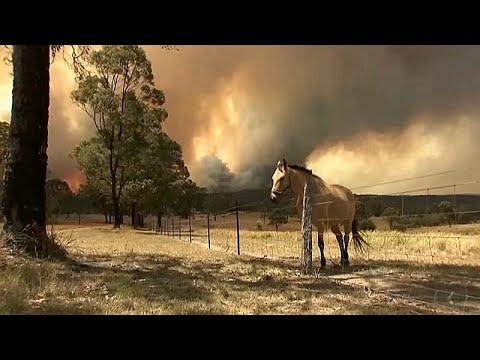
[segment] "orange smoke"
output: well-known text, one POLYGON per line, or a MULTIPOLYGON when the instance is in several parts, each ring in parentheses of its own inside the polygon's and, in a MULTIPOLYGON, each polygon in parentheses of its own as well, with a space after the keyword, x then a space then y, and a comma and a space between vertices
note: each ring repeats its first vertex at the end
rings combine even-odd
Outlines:
POLYGON ((82 185, 86 180, 86 178, 84 174, 79 170, 76 171, 62 178, 63 181, 67 182, 70 188, 73 192, 78 192, 80 185, 82 185))

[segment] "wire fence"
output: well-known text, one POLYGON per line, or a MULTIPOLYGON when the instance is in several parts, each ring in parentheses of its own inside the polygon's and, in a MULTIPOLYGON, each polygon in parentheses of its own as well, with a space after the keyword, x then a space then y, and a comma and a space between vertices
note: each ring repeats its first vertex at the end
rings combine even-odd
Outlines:
MULTIPOLYGON (((402 209, 396 218, 405 219, 433 215, 428 213, 408 214, 405 210, 406 194, 424 192, 425 203, 434 190, 452 188, 453 212, 443 212, 442 216, 452 215, 454 219, 453 227, 435 231, 426 229, 402 231, 378 230, 362 232, 369 245, 363 254, 349 250, 351 267, 346 268, 339 265, 340 254, 339 245, 334 234, 327 230, 323 235, 325 246, 325 257, 329 263, 328 270, 320 269, 319 243, 313 239, 313 257, 316 268, 314 276, 329 276, 334 280, 354 286, 362 287, 369 293, 384 294, 393 298, 405 299, 461 313, 480 313, 480 233, 473 224, 463 226, 455 222, 458 216, 464 214, 479 214, 480 210, 457 211, 455 205, 458 194, 457 189, 465 185, 480 184, 480 180, 461 183, 395 192, 394 195, 402 194, 402 209)), ((151 231, 183 241, 201 244, 207 248, 233 254, 280 260, 300 265, 303 247, 300 218, 296 216, 289 217, 288 223, 280 226, 280 231, 276 231, 275 226, 269 223, 266 211, 251 211, 241 210, 261 202, 236 205, 215 214, 195 214, 185 219, 177 217, 167 217, 151 222, 151 231)), ((329 204, 324 194, 312 196, 314 204, 329 204)), ((376 221, 388 221, 390 216, 379 216, 376 221)), ((292 208, 296 205, 288 205, 280 208, 292 208)), ((333 219, 321 219, 327 222, 333 219)))

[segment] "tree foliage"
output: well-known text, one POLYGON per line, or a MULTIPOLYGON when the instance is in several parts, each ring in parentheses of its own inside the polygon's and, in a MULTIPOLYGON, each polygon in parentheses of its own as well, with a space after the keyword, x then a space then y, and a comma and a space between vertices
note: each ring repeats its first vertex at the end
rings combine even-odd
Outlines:
POLYGON ((66 214, 68 215, 73 212, 74 206, 74 195, 69 186, 65 181, 58 179, 51 179, 47 181, 45 186, 46 200, 46 206, 47 218, 52 216, 55 213, 57 217, 62 214, 66 214))
POLYGON ((268 216, 269 222, 269 224, 274 224, 277 232, 279 227, 282 224, 287 224, 288 222, 288 215, 285 209, 279 209, 277 208, 270 212, 268 216))
POLYGON ((441 213, 442 213, 446 222, 448 222, 449 227, 451 227, 452 222, 454 219, 454 208, 451 202, 449 201, 443 201, 438 204, 438 208, 440 212, 441 213))

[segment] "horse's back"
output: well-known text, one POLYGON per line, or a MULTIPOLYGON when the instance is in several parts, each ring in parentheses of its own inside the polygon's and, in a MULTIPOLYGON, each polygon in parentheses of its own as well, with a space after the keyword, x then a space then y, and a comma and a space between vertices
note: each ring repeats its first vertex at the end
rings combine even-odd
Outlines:
MULTIPOLYGON (((324 184, 319 184, 319 194, 314 194, 327 201, 333 201, 329 204, 323 204, 320 202, 313 206, 313 218, 319 220, 313 221, 315 226, 323 226, 324 221, 328 219, 329 225, 343 224, 345 220, 349 221, 353 218, 355 210, 355 199, 353 193, 347 188, 341 185, 335 184, 332 185, 323 183, 324 184)), ((301 212, 301 206, 297 207, 299 212, 301 212)))
POLYGON ((354 218, 355 210, 355 198, 353 192, 349 189, 344 186, 337 184, 331 185, 333 192, 333 196, 337 201, 334 200, 334 204, 331 206, 336 210, 338 217, 342 218, 344 217, 349 220, 354 218))
POLYGON ((334 189, 334 193, 333 195, 347 202, 355 202, 355 198, 353 192, 345 186, 337 184, 334 184, 330 186, 334 189))

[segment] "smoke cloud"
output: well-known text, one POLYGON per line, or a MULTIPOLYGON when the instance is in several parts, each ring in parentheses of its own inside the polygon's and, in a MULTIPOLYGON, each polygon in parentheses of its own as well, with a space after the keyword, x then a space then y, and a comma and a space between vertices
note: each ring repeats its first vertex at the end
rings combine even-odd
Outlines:
MULTIPOLYGON (((212 189, 231 189, 267 187, 278 159, 285 157, 291 163, 305 163, 325 180, 355 187, 447 170, 457 170, 447 175, 424 179, 425 185, 434 186, 480 178, 480 171, 471 164, 480 149, 473 134, 479 131, 480 61, 480 47, 476 46, 182 46, 179 51, 166 51, 157 46, 144 46, 154 71, 156 85, 165 91, 169 117, 165 123, 165 131, 182 145, 186 162, 195 181, 212 189)), ((52 95, 49 155, 52 172, 64 178, 77 179, 78 175, 74 162, 67 155, 73 146, 94 133, 89 120, 71 103, 69 95, 74 86, 73 78, 59 60, 52 70, 52 95)), ((0 118, 9 113, 11 100, 11 80, 0 74, 0 118)), ((367 189, 358 192, 391 192, 422 184, 409 182, 367 189)))
MULTIPOLYGON (((59 59, 52 64, 51 69, 49 125, 49 142, 47 150, 48 158, 48 178, 61 178, 68 182, 71 188, 76 190, 84 180, 84 176, 79 170, 74 160, 69 157, 75 145, 95 134, 94 126, 86 114, 72 103, 70 99, 70 94, 75 85, 72 71, 59 59)), ((0 120, 10 122, 13 79, 11 75, 11 67, 3 66, 0 72, 0 120)))

